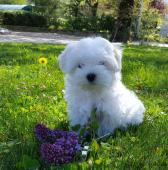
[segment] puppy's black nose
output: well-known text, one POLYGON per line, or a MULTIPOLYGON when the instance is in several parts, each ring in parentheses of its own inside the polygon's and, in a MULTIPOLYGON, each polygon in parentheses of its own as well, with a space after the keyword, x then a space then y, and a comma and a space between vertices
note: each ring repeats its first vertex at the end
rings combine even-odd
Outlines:
POLYGON ((95 80, 96 76, 94 73, 91 73, 86 76, 88 81, 91 82, 93 82, 95 80))

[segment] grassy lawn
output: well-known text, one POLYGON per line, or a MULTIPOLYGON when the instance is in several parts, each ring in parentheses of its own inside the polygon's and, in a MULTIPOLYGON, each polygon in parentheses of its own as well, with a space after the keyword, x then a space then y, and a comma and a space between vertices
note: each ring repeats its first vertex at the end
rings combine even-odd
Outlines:
MULTIPOLYGON (((40 166, 41 169, 63 169, 63 167, 49 168, 44 165, 39 156, 39 147, 34 135, 34 127, 37 123, 41 122, 52 128, 60 128, 67 129, 68 125, 66 111, 66 104, 63 98, 63 87, 64 89, 63 75, 59 69, 56 59, 58 55, 65 47, 61 45, 48 45, 5 43, 0 43, 0 133, 0 169, 4 170, 25 169, 35 169, 40 166), (37 62, 40 57, 48 57, 48 65, 42 65, 37 62)), ((64 169, 87 169, 93 166, 97 169, 100 165, 109 167, 111 169, 168 169, 168 48, 141 46, 126 46, 124 51, 123 64, 123 80, 127 87, 134 90, 144 103, 146 108, 144 123, 137 127, 130 127, 125 131, 117 130, 114 135, 102 141, 101 146, 96 152, 94 156, 92 155, 85 161, 64 166, 64 169)))

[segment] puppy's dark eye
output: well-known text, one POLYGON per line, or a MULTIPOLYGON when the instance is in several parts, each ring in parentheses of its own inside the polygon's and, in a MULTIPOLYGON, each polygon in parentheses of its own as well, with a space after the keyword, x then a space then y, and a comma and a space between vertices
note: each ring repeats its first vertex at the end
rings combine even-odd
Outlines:
POLYGON ((79 64, 78 67, 79 68, 81 69, 83 65, 81 64, 79 64))
POLYGON ((105 65, 105 62, 104 61, 100 61, 99 64, 100 65, 105 65))

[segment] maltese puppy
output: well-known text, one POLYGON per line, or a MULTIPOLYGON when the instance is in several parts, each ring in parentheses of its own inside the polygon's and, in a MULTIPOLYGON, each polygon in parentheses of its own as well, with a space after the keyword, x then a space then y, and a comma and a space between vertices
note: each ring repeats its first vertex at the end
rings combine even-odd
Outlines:
POLYGON ((122 51, 113 46, 109 41, 103 38, 99 37, 93 38, 84 38, 79 41, 74 43, 70 43, 60 55, 59 58, 59 64, 62 71, 66 74, 65 79, 65 98, 68 104, 68 113, 71 125, 73 126, 79 124, 82 126, 86 125, 91 115, 93 109, 96 109, 96 114, 99 124, 98 135, 100 136, 104 135, 108 133, 112 133, 117 128, 126 128, 130 124, 140 124, 143 120, 143 114, 145 110, 143 103, 139 100, 135 94, 124 86, 121 81, 121 67, 122 51))

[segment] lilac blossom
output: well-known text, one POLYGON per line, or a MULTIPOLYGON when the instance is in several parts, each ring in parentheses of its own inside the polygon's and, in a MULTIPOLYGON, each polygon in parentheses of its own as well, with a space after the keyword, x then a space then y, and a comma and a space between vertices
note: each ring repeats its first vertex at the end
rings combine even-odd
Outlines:
POLYGON ((35 128, 35 134, 38 140, 42 143, 40 149, 41 156, 44 161, 49 164, 53 164, 58 165, 71 162, 74 158, 76 153, 80 150, 79 138, 77 133, 72 131, 67 131, 57 130, 59 129, 52 130, 41 124, 37 124, 35 128))

